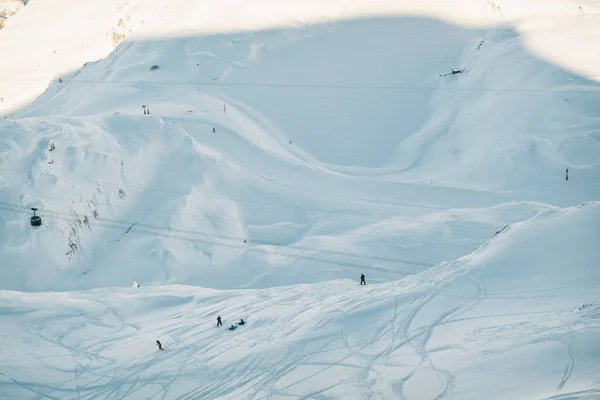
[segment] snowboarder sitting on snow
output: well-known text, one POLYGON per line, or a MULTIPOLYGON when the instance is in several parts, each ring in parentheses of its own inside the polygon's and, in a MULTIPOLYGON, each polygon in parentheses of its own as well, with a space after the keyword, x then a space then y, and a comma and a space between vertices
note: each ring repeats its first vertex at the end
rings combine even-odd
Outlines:
POLYGON ((360 285, 364 285, 362 284, 366 285, 365 276, 364 274, 361 274, 361 280, 360 285))
POLYGON ((245 322, 242 318, 238 324, 240 325, 244 325, 245 323, 245 322))
POLYGON ((231 325, 228 329, 231 331, 235 330, 237 327, 235 325, 231 325))
POLYGON ((156 344, 157 344, 160 351, 163 351, 164 350, 162 346, 160 341, 158 340, 156 340, 156 344))
POLYGON ((222 324, 220 314, 217 318, 217 327, 221 326, 222 324))

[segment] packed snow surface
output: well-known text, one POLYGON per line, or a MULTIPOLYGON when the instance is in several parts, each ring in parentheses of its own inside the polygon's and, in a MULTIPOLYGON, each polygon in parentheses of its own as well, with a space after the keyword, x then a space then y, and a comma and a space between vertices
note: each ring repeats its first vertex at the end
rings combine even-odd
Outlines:
POLYGON ((0 2, 0 10, 13 9, 0 35, 0 399, 600 399, 600 50, 600 7, 596 1, 537 0, 449 1, 286 0, 126 1, 125 0, 0 2), (31 207, 42 217, 42 227, 30 226, 31 207), (248 322, 232 331, 225 329, 242 318, 248 322), (366 274, 367 286, 358 285, 360 273, 366 274), (223 327, 215 327, 217 315, 223 316, 223 327))

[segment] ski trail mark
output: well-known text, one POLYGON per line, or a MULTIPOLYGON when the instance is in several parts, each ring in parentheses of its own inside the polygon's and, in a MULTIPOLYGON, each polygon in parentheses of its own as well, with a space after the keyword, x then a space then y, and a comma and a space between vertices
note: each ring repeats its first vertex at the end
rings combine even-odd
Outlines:
POLYGON ((557 391, 560 391, 565 385, 568 381, 572 374, 575 363, 575 357, 573 345, 569 343, 564 342, 568 349, 569 355, 570 356, 568 364, 566 365, 564 373, 557 387, 557 391))

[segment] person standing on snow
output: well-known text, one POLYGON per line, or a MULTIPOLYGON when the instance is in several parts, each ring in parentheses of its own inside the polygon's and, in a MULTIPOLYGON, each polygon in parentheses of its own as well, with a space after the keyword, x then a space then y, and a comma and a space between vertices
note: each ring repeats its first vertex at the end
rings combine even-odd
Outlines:
POLYGON ((163 351, 164 350, 159 340, 156 340, 156 343, 160 351, 163 351))
POLYGON ((222 326, 221 318, 220 314, 217 318, 217 327, 222 326))
POLYGON ((362 284, 366 285, 365 276, 364 274, 361 274, 361 278, 360 285, 364 285, 362 284))

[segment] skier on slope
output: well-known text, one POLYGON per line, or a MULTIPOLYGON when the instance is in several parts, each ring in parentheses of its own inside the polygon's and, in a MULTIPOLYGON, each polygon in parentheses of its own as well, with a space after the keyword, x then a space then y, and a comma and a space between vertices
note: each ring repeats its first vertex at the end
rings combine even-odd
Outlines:
POLYGON ((164 350, 162 346, 160 341, 158 340, 156 340, 156 343, 160 351, 163 351, 164 350))
POLYGON ((360 276, 361 282, 360 280, 360 285, 364 285, 362 284, 366 285, 365 276, 365 275, 361 273, 361 278, 360 276))
POLYGON ((217 318, 217 327, 222 326, 221 318, 220 314, 217 318))

